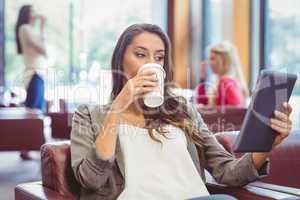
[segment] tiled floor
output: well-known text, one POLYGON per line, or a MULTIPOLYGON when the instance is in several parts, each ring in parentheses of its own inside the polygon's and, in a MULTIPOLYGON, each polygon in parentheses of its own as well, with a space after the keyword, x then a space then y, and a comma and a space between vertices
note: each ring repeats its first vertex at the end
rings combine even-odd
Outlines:
POLYGON ((27 182, 35 181, 41 179, 39 153, 35 152, 31 153, 35 160, 27 161, 23 161, 20 157, 18 152, 0 152, 0 200, 14 200, 14 188, 16 184, 27 182))

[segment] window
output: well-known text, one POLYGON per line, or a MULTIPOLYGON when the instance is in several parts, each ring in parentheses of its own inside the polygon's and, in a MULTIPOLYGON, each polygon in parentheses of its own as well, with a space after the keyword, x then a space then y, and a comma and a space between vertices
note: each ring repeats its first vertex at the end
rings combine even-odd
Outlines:
POLYGON ((267 4, 267 14, 265 43, 266 47, 266 55, 265 60, 266 66, 278 70, 283 70, 287 71, 291 73, 298 73, 298 80, 295 88, 292 95, 300 95, 300 83, 299 79, 300 65, 300 15, 299 11, 300 7, 300 2, 297 0, 287 0, 283 1, 279 0, 269 0, 267 4))
MULTIPOLYGON (((6 55, 5 53, 6 63, 5 72, 6 86, 9 88, 17 86, 23 88, 22 75, 23 77, 24 65, 21 56, 17 55, 15 40, 15 27, 18 11, 23 4, 32 4, 36 11, 47 17, 47 23, 46 30, 48 55, 48 68, 46 93, 47 99, 52 99, 65 98, 74 100, 74 95, 85 96, 84 100, 99 93, 90 90, 96 83, 102 93, 103 87, 102 83, 110 84, 106 70, 110 68, 110 61, 113 49, 119 36, 124 29, 130 25, 136 23, 154 23, 160 25, 165 31, 166 27, 166 0, 127 0, 126 3, 121 0, 98 1, 92 0, 53 0, 46 3, 39 0, 10 0, 6 2, 5 12, 6 34, 6 55)), ((108 96, 109 89, 105 87, 105 97, 108 96)))
MULTIPOLYGON (((232 41, 232 0, 222 1, 224 0, 205 0, 201 1, 201 6, 198 6, 201 8, 202 16, 200 17, 197 15, 199 11, 197 9, 199 2, 198 0, 193 0, 195 1, 191 1, 191 10, 192 14, 190 14, 191 26, 191 32, 193 41, 190 43, 191 47, 190 46, 192 56, 191 61, 192 71, 191 69, 192 85, 193 88, 199 84, 200 80, 199 66, 201 61, 207 60, 209 56, 209 49, 210 45, 217 43, 224 40, 232 41), (196 25, 201 27, 199 31, 196 31, 196 25), (202 38, 199 41, 198 38, 202 38), (197 45, 195 41, 199 43, 197 45), (200 49, 198 52, 198 48, 200 49)), ((211 68, 208 68, 208 74, 212 74, 211 68)), ((210 78, 213 76, 209 75, 208 77, 210 78)))
POLYGON ((300 15, 299 11, 300 7, 300 2, 297 0, 287 0, 283 1, 279 0, 266 0, 266 6, 265 21, 266 23, 264 39, 265 38, 264 44, 266 49, 265 52, 265 67, 281 71, 285 71, 299 75, 294 89, 290 101, 293 108, 291 118, 293 122, 293 128, 299 128, 300 124, 299 117, 300 111, 299 107, 300 93, 300 47, 300 15))
POLYGON ((204 28, 205 26, 204 32, 205 30, 204 37, 204 47, 205 49, 208 45, 225 40, 232 40, 232 1, 230 0, 225 1, 221 0, 205 0, 204 3, 203 9, 204 15, 204 28))
POLYGON ((32 4, 34 8, 37 12, 47 16, 47 48, 49 53, 49 57, 48 62, 50 66, 68 72, 68 52, 69 48, 68 41, 68 11, 69 7, 68 5, 68 1, 55 0, 47 2, 47 5, 45 2, 37 0, 28 1, 24 0, 11 0, 6 2, 5 12, 6 36, 5 45, 6 53, 5 57, 6 59, 5 74, 6 84, 8 87, 13 86, 22 86, 22 78, 24 67, 23 61, 21 56, 17 55, 15 39, 15 27, 17 19, 18 11, 22 5, 27 4, 32 4))
POLYGON ((74 56, 74 74, 75 80, 81 79, 79 71, 84 70, 94 70, 98 66, 102 69, 110 69, 110 60, 113 49, 120 34, 128 25, 136 23, 151 23, 152 19, 151 0, 142 1, 134 0, 126 1, 126 4, 119 0, 104 1, 84 0, 74 2, 74 45, 75 49, 74 56))

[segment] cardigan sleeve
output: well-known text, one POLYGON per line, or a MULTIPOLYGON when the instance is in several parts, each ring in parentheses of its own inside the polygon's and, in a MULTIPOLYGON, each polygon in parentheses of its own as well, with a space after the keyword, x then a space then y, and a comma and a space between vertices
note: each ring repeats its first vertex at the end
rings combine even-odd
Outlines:
POLYGON ((90 111, 88 106, 83 105, 78 107, 74 114, 72 122, 71 141, 71 162, 75 177, 81 186, 86 189, 91 190, 97 190, 103 186, 107 182, 110 175, 112 171, 112 167, 114 163, 115 159, 114 157, 110 159, 103 159, 96 150, 90 111))
POLYGON ((269 170, 268 159, 265 163, 259 170, 256 170, 252 163, 252 157, 250 153, 246 154, 240 158, 236 158, 231 154, 225 150, 223 146, 218 142, 216 138, 212 133, 207 127, 204 122, 201 116, 194 105, 191 105, 191 115, 194 122, 197 127, 200 131, 201 136, 204 141, 204 154, 206 162, 206 168, 219 183, 226 184, 232 186, 242 186, 250 182, 254 181, 267 175, 269 170))

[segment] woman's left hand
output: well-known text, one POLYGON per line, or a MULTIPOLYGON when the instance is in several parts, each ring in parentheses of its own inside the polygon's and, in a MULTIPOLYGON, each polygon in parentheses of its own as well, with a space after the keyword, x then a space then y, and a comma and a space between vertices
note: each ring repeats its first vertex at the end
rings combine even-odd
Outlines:
MULTIPOLYGON (((270 127, 277 132, 273 145, 272 144, 273 148, 282 143, 286 137, 290 134, 292 126, 292 123, 290 119, 290 115, 292 111, 291 107, 287 102, 283 103, 284 108, 284 112, 274 111, 274 115, 275 116, 270 119, 270 127)), ((258 152, 253 152, 252 155, 252 160, 254 167, 258 170, 260 169, 265 162, 267 157, 271 156, 271 152, 264 153, 258 152)))
POLYGON ((292 127, 292 122, 290 119, 290 115, 292 111, 292 107, 286 102, 283 103, 283 104, 285 111, 283 112, 278 111, 274 111, 274 116, 270 121, 270 127, 278 133, 278 134, 275 138, 273 145, 273 148, 282 143, 285 138, 290 134, 292 127))

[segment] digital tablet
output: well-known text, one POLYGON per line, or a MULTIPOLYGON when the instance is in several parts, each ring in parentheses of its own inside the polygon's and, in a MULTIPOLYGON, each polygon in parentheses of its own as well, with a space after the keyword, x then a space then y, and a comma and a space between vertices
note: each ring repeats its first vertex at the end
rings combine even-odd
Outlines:
POLYGON ((249 106, 242 124, 240 132, 237 138, 233 148, 235 152, 268 152, 272 149, 272 145, 274 141, 276 134, 274 130, 269 126, 271 117, 274 117, 274 110, 282 111, 284 110, 283 106, 283 102, 288 102, 297 78, 295 74, 284 73, 267 70, 263 70, 258 77, 258 81, 249 106))

